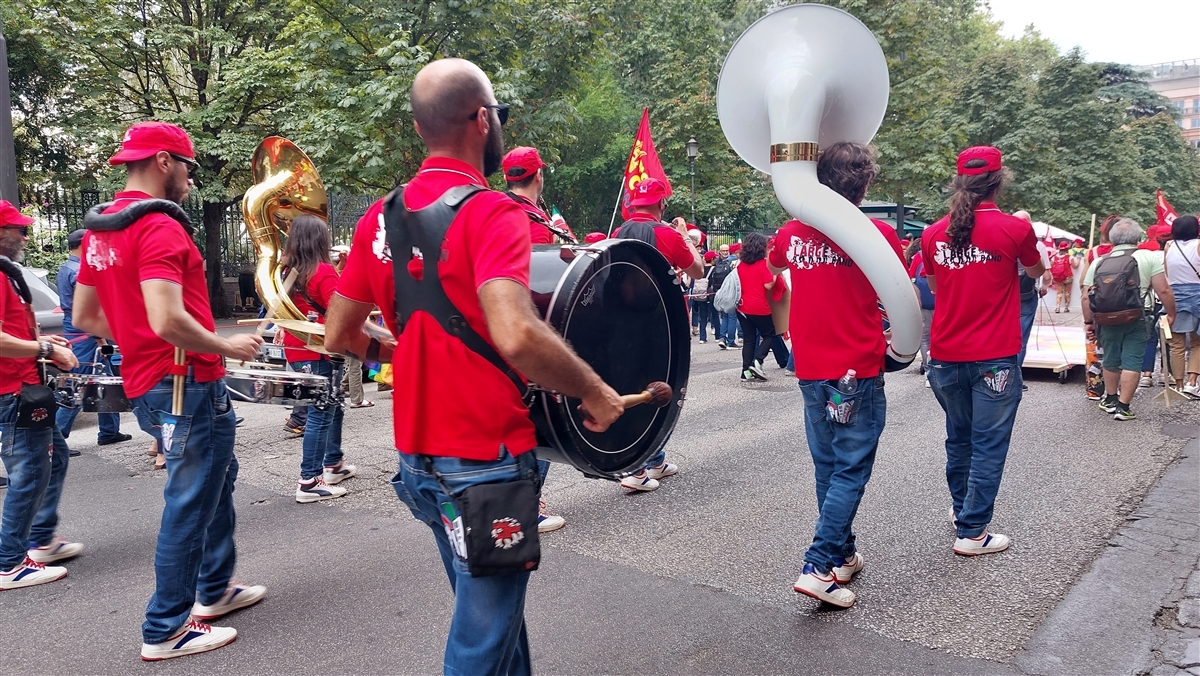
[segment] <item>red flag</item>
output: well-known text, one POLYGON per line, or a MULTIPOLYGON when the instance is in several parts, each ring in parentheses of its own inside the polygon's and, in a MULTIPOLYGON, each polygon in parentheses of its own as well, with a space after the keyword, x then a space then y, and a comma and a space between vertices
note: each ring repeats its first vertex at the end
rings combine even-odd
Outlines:
POLYGON ((1177 217, 1177 213, 1167 200, 1159 188, 1156 192, 1156 200, 1157 222, 1163 224, 1170 226, 1177 217))
POLYGON ((651 177, 661 179, 667 186, 667 196, 672 194, 671 184, 663 169, 655 148, 651 135, 648 112, 648 108, 645 108, 625 170, 621 202, 623 218, 628 219, 633 212, 629 205, 632 190, 641 180, 651 177))

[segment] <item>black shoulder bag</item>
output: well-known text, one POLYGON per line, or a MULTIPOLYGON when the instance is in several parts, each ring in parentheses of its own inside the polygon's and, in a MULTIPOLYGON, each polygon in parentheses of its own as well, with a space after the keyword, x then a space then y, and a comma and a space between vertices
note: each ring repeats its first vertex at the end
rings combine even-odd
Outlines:
MULTIPOLYGON (((54 424, 58 406, 53 389, 42 384, 22 384, 20 389, 16 425, 17 429, 28 429, 37 430, 50 428, 54 424)), ((9 279, 23 303, 32 335, 37 339, 38 331, 32 308, 32 297, 19 266, 6 257, 0 255, 0 269, 9 279)), ((38 371, 41 381, 45 382, 44 366, 38 362, 38 371)))

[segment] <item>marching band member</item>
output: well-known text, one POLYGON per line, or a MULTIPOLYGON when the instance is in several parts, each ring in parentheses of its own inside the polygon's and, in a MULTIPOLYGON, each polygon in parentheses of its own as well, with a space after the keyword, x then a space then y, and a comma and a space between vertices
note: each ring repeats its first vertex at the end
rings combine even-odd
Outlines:
POLYGON ((104 226, 89 225, 75 297, 74 324, 83 331, 117 341, 125 349, 122 370, 123 384, 142 429, 158 439, 167 461, 164 508, 155 555, 156 587, 146 610, 141 658, 151 662, 220 648, 236 639, 237 630, 202 623, 261 601, 267 589, 231 583, 236 558, 233 540, 235 517, 232 495, 239 465, 233 452, 236 418, 224 381, 223 356, 240 360, 253 360, 262 341, 256 334, 237 334, 226 339, 216 334, 205 280, 204 261, 182 220, 180 205, 191 190, 196 164, 191 140, 182 128, 159 122, 141 122, 126 131, 121 149, 108 163, 128 168, 126 187, 104 211, 104 226), (173 377, 186 376, 181 413, 173 411, 173 377), (186 366, 175 366, 173 357, 176 347, 186 351, 186 366), (153 208, 139 217, 120 214, 128 208, 134 214, 147 207, 153 208))
POLYGON ((331 305, 325 347, 367 361, 393 361, 396 377, 393 401, 399 470, 392 483, 400 499, 431 529, 456 598, 443 662, 446 674, 488 673, 527 674, 532 671, 523 611, 530 567, 488 575, 472 571, 482 556, 505 552, 490 542, 501 535, 514 550, 531 525, 506 517, 501 531, 476 528, 468 536, 461 524, 470 514, 456 514, 465 494, 491 489, 499 494, 484 514, 523 513, 536 520, 536 463, 531 451, 536 444, 534 427, 516 385, 516 372, 564 395, 582 398, 590 429, 601 433, 624 411, 618 397, 535 312, 528 286, 531 253, 528 219, 509 197, 487 190, 487 176, 499 169, 504 150, 500 127, 507 118, 507 106, 497 103, 489 80, 476 65, 460 59, 440 59, 425 66, 414 79, 411 97, 415 128, 430 152, 417 173, 389 205, 392 221, 383 218, 386 199, 375 203, 359 222, 346 268, 331 305), (423 294, 444 296, 457 312, 456 336, 448 332, 437 307, 418 298, 401 296, 410 312, 401 332, 397 315, 397 288, 402 284, 423 294), (421 248, 422 256, 388 245, 389 230, 396 237, 440 239, 440 253, 432 258, 421 248), (371 337, 362 325, 377 304, 397 342, 371 337), (478 189, 451 208, 443 198, 467 194, 464 186, 478 189))
POLYGON ((949 214, 925 230, 921 238, 928 284, 937 297, 931 329, 929 378, 934 394, 946 414, 946 473, 957 537, 953 549, 956 554, 972 556, 1003 551, 1011 544, 1008 535, 988 533, 1022 390, 1021 368, 1016 359, 1021 347, 1018 262, 1029 277, 1039 278, 1046 270, 1031 223, 1001 212, 994 202, 1008 178, 998 148, 979 145, 962 151, 958 157, 949 214))
POLYGON ((32 298, 19 267, 13 262, 23 251, 33 219, 23 215, 7 201, 0 201, 0 374, 0 450, 8 481, 0 530, 0 591, 53 582, 67 576, 67 568, 43 565, 80 555, 84 545, 55 537, 58 505, 68 467, 68 448, 53 419, 53 400, 27 400, 25 386, 41 386, 37 359, 49 359, 65 371, 79 365, 66 340, 58 336, 38 337, 32 306, 32 298))
MULTIPOLYGON (((337 498, 346 494, 346 489, 336 484, 356 475, 356 466, 343 463, 341 445, 344 411, 341 401, 320 403, 308 406, 302 445, 302 458, 295 498, 298 503, 307 503, 337 498)), ((316 314, 318 323, 324 324, 329 303, 337 287, 338 277, 330 256, 331 238, 328 226, 321 218, 305 214, 296 217, 289 227, 284 252, 288 270, 297 273, 291 289, 291 299, 298 310, 306 315, 316 314)), ((342 359, 332 360, 326 355, 305 349, 305 341, 284 332, 285 358, 294 371, 328 378, 331 390, 342 380, 344 365, 342 359)))
MULTIPOLYGON (((661 222, 667 199, 667 185, 661 180, 651 177, 642 180, 633 189, 630 202, 633 213, 613 234, 614 238, 638 239, 654 246, 667 260, 672 267, 693 278, 703 277, 704 272, 703 259, 687 235, 686 222, 681 218, 674 219, 672 228, 661 222)), ((667 462, 665 450, 661 450, 650 458, 640 471, 622 479, 619 485, 631 492, 656 490, 660 485, 660 480, 678 473, 678 465, 667 462)))
MULTIPOLYGON (((886 416, 883 370, 887 342, 881 329, 883 320, 875 290, 860 267, 841 248, 821 232, 795 219, 784 225, 775 239, 768 257, 769 270, 777 275, 789 267, 794 291, 791 297, 790 322, 794 354, 803 355, 794 365, 804 403, 805 434, 814 465, 818 512, 813 541, 805 554, 802 572, 793 587, 796 591, 840 607, 850 607, 855 601, 855 593, 841 586, 863 569, 864 561, 858 550, 852 524, 868 483, 886 416), (836 392, 839 380, 853 369, 858 383, 852 393, 836 392)), ((841 141, 823 149, 817 164, 818 180, 855 205, 860 204, 879 169, 869 145, 841 141)), ((872 221, 901 261, 904 257, 895 229, 879 221, 872 221)))
POLYGON ((508 188, 506 194, 514 200, 526 213, 529 219, 531 244, 576 243, 576 238, 569 228, 564 229, 555 224, 550 216, 542 207, 542 194, 545 180, 543 170, 547 165, 543 162, 537 150, 531 147, 518 147, 508 152, 502 160, 502 169, 508 188))

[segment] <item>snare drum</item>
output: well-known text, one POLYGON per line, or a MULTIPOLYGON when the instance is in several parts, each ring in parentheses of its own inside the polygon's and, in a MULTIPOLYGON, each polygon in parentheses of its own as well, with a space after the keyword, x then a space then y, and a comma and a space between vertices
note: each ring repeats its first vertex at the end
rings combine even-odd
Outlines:
POLYGON ((636 240, 609 240, 590 245, 570 247, 551 245, 533 247, 530 286, 535 305, 546 319, 605 382, 621 394, 640 393, 651 381, 664 381, 673 388, 673 399, 667 407, 637 406, 629 409, 603 434, 586 430, 579 408, 580 400, 537 390, 530 412, 539 436, 538 458, 570 464, 589 476, 616 479, 640 470, 645 461, 665 446, 680 413, 689 375, 691 335, 686 306, 678 279, 670 265, 654 247, 636 240))
POLYGON ((301 373, 272 370, 240 369, 227 368, 225 382, 231 396, 240 401, 255 403, 293 405, 314 405, 329 391, 329 379, 325 377, 301 373))
POLYGON ((67 402, 76 407, 80 407, 83 412, 118 413, 133 411, 133 405, 125 396, 122 377, 94 374, 61 373, 55 377, 55 389, 64 393, 60 397, 60 401, 67 402))

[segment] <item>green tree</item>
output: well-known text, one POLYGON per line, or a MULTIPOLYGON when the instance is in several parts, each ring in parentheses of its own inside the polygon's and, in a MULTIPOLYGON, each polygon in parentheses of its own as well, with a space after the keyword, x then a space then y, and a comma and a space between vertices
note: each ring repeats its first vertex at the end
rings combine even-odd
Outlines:
POLYGON ((1139 206, 1131 214, 1144 225, 1153 224, 1157 218, 1153 198, 1155 189, 1162 189, 1168 199, 1180 214, 1200 213, 1200 157, 1184 140, 1172 115, 1164 112, 1156 115, 1135 120, 1130 123, 1128 132, 1133 146, 1137 149, 1136 163, 1147 174, 1147 181, 1143 184, 1139 206))

